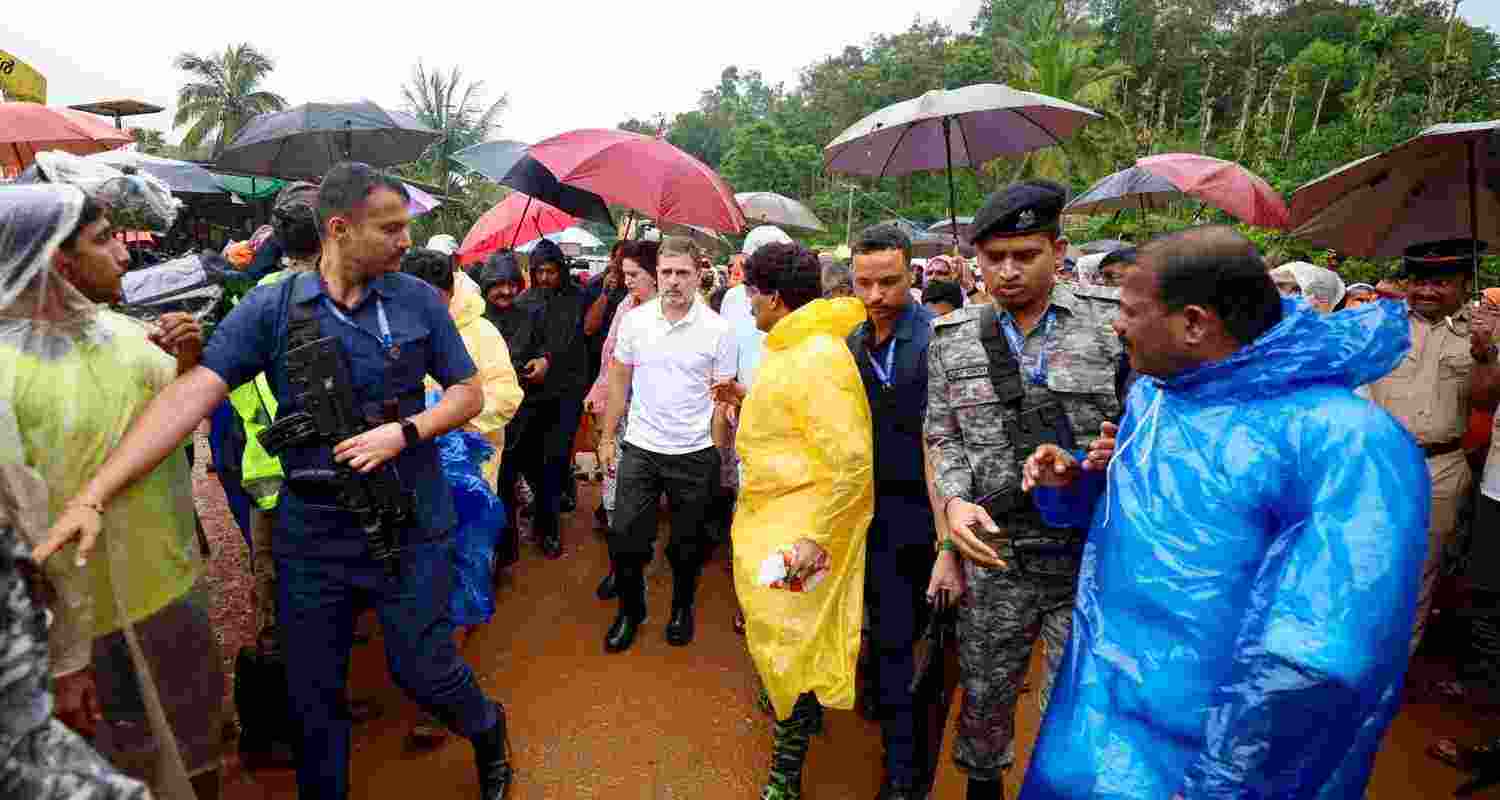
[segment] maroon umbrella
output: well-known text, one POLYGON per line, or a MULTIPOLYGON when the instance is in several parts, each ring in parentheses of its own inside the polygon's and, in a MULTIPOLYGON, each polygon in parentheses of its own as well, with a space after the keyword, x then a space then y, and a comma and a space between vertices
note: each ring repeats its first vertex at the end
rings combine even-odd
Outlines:
POLYGON ((1170 153, 1138 159, 1137 166, 1168 181, 1182 192, 1223 210, 1245 223, 1262 227, 1286 230, 1290 223, 1290 213, 1281 196, 1263 179, 1236 163, 1192 153, 1170 153))
POLYGON ((518 243, 524 243, 577 225, 577 218, 550 205, 515 191, 479 218, 465 237, 457 253, 459 262, 465 265, 472 264, 503 248, 513 248, 518 243))
POLYGON ((631 208, 660 222, 695 225, 733 234, 745 228, 745 219, 728 184, 710 167, 662 139, 619 130, 581 129, 554 136, 529 148, 529 155, 552 171, 560 182, 596 193, 611 202, 631 208))

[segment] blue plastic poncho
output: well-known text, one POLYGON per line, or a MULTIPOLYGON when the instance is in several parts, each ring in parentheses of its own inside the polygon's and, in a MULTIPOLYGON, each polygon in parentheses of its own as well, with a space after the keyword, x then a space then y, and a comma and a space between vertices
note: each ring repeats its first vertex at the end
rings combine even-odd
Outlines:
POLYGON ((450 611, 454 626, 468 626, 488 623, 495 610, 494 585, 496 554, 501 536, 509 535, 504 505, 489 485, 483 473, 483 466, 496 449, 482 434, 460 429, 438 437, 437 442, 444 475, 452 491, 458 523, 454 533, 455 574, 450 600, 450 611))
POLYGON ((1391 301, 1322 317, 1300 302, 1287 301, 1282 322, 1230 358, 1164 381, 1141 379, 1133 389, 1106 479, 1097 474, 1062 491, 1038 490, 1037 501, 1053 523, 1090 525, 1070 638, 1021 796, 1023 800, 1067 798, 1361 798, 1384 730, 1399 707, 1420 572, 1426 549, 1428 478, 1421 451, 1399 422, 1349 390, 1393 370, 1410 345, 1405 310, 1391 301))

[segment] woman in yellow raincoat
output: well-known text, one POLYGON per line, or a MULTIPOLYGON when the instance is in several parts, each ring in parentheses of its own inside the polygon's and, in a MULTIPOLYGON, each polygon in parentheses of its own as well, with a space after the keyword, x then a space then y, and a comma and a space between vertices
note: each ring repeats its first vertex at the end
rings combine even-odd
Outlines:
POLYGON ((758 249, 746 265, 746 287, 758 328, 769 333, 753 390, 744 401, 736 442, 743 464, 743 479, 732 533, 736 590, 745 610, 747 643, 777 716, 771 775, 762 795, 765 800, 797 800, 809 734, 821 723, 821 706, 852 709, 863 609, 865 537, 874 509, 872 419, 860 375, 844 339, 866 316, 858 299, 821 300, 820 265, 815 254, 794 244, 772 244, 758 249))

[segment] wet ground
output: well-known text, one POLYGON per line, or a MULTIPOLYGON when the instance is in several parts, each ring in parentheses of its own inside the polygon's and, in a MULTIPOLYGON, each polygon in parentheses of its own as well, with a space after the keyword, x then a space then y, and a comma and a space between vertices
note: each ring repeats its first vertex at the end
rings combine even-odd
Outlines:
MULTIPOLYGON (((742 639, 731 628, 731 580, 723 554, 705 569, 700 595, 696 641, 684 649, 666 645, 662 633, 670 602, 670 574, 659 558, 649 581, 650 620, 630 652, 613 655, 603 652, 602 637, 615 612, 613 604, 596 601, 593 591, 607 564, 602 537, 592 529, 591 513, 568 514, 565 558, 548 562, 530 542, 499 591, 496 620, 469 639, 464 652, 486 691, 507 705, 518 778, 511 799, 750 800, 756 797, 769 760, 770 720, 755 708, 757 682, 742 639)), ((477 789, 469 744, 459 738, 431 751, 412 751, 405 740, 418 711, 389 681, 377 632, 372 643, 356 649, 351 680, 354 696, 377 700, 385 715, 356 728, 351 787, 355 798, 472 799, 477 789)), ((1389 732, 1368 796, 1372 800, 1448 797, 1461 777, 1423 754, 1436 735, 1471 737, 1483 731, 1500 732, 1500 717, 1485 719, 1472 709, 1412 702, 1389 732)), ((804 785, 807 800, 869 799, 878 791, 880 750, 878 727, 850 711, 830 711, 825 734, 813 739, 804 785)), ((235 575, 244 565, 244 545, 226 519, 216 481, 198 468, 198 498, 205 525, 216 550, 212 575, 218 592, 217 609, 227 655, 248 639, 248 584, 235 575)), ((228 800, 295 797, 290 771, 243 772, 231 761, 225 787, 228 800)), ((1009 775, 1007 796, 1013 797, 1039 724, 1034 696, 1026 695, 1018 714, 1018 767, 1009 775)), ((953 734, 950 723, 934 800, 961 800, 964 781, 947 760, 953 734)), ((580 484, 580 508, 593 509, 599 485, 580 484)), ((1416 675, 1438 674, 1441 665, 1423 664, 1416 675)))

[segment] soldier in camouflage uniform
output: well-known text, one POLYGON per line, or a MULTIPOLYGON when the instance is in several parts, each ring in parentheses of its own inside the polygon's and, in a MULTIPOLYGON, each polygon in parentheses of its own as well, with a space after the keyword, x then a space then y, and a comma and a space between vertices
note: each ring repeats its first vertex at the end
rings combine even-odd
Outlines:
POLYGON ((1046 528, 1021 485, 1020 463, 1041 443, 1054 442, 1070 449, 1098 434, 1103 423, 1119 416, 1113 376, 1121 345, 1111 326, 1118 309, 1118 291, 1106 287, 1058 286, 1054 272, 1067 246, 1057 224, 1067 191, 1047 181, 1018 182, 991 197, 970 230, 993 303, 967 307, 938 319, 929 352, 929 397, 925 431, 938 493, 949 518, 949 536, 965 555, 969 602, 960 612, 959 632, 963 698, 954 762, 968 777, 969 799, 1002 797, 1002 772, 1013 762, 1014 708, 1038 633, 1047 646, 1049 687, 1069 632, 1083 530, 1046 528))

